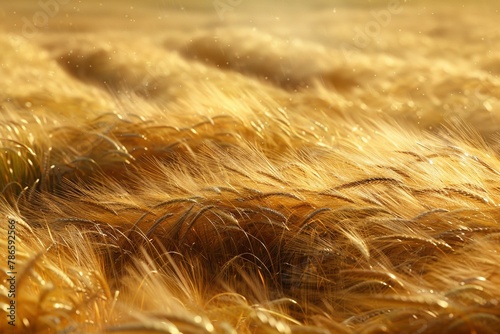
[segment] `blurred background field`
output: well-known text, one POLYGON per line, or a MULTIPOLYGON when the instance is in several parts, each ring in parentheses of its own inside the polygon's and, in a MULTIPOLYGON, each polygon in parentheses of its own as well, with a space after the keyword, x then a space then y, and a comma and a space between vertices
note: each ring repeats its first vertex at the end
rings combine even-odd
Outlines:
MULTIPOLYGON (((482 12, 490 16, 500 17, 498 2, 489 0, 473 1, 469 0, 453 1, 407 0, 319 0, 309 1, 289 0, 267 1, 232 0, 207 0, 203 1, 187 0, 147 0, 143 1, 133 0, 118 1, 80 0, 55 0, 35 1, 21 0, 23 1, 5 2, 0 3, 0 26, 7 30, 18 31, 23 27, 23 16, 31 21, 36 13, 44 10, 42 3, 50 7, 57 3, 57 14, 50 16, 48 24, 43 26, 43 31, 66 31, 70 28, 77 32, 101 28, 140 29, 162 29, 169 27, 193 29, 211 25, 224 25, 236 23, 251 25, 267 24, 272 25, 289 24, 288 28, 292 31, 315 17, 328 18, 328 22, 318 20, 315 27, 319 33, 324 27, 347 25, 353 27, 366 19, 370 19, 370 12, 386 8, 394 4, 403 8, 405 14, 422 18, 421 24, 425 26, 425 21, 438 11, 449 14, 443 20, 456 20, 456 11, 463 11, 482 12)), ((476 24, 483 24, 481 20, 476 24)))
MULTIPOLYGON (((180 94, 181 72, 188 76, 195 64, 226 72, 243 74, 255 81, 269 83, 292 92, 302 91, 316 96, 318 92, 310 90, 319 84, 328 89, 330 108, 349 109, 353 112, 405 115, 409 121, 427 128, 457 115, 473 124, 492 124, 480 128, 493 132, 500 117, 491 111, 499 105, 500 43, 500 3, 496 1, 363 0, 267 1, 233 0, 197 1, 151 0, 139 1, 55 0, 25 1, 0 3, 0 31, 4 31, 0 75, 10 80, 0 82, 1 96, 10 101, 20 94, 19 101, 32 100, 28 92, 35 91, 41 106, 54 105, 52 95, 57 94, 46 90, 52 85, 57 89, 59 77, 57 73, 67 73, 88 85, 80 87, 85 90, 98 87, 101 93, 114 95, 127 90, 142 92, 142 87, 156 83, 155 102, 163 107, 180 94), (59 66, 44 63, 42 71, 36 58, 55 59, 59 66), (71 68, 66 65, 76 59, 87 59, 71 68), (182 59, 182 66, 170 62, 178 56, 182 59), (166 90, 176 85, 175 93, 166 90)), ((230 83, 215 75, 201 85, 190 81, 193 90, 212 84, 219 88, 230 83)), ((112 107, 113 98, 106 96, 112 107)))

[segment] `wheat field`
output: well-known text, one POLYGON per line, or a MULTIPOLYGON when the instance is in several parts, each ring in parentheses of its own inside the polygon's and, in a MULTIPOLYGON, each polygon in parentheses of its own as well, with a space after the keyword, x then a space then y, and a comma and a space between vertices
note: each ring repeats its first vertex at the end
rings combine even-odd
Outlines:
POLYGON ((500 328, 500 86, 500 3, 493 1, 360 0, 350 1, 149 0, 137 1, 21 0, 0 5, 0 296, 0 333, 367 333, 497 333, 500 328))

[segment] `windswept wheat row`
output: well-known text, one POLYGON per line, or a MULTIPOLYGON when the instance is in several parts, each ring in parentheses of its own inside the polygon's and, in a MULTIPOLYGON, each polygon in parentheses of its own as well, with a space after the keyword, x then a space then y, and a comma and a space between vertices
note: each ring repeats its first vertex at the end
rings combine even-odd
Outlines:
POLYGON ((18 0, 0 6, 0 333, 280 333, 284 334, 411 333, 500 333, 500 4, 496 1, 285 1, 134 1, 18 0))

